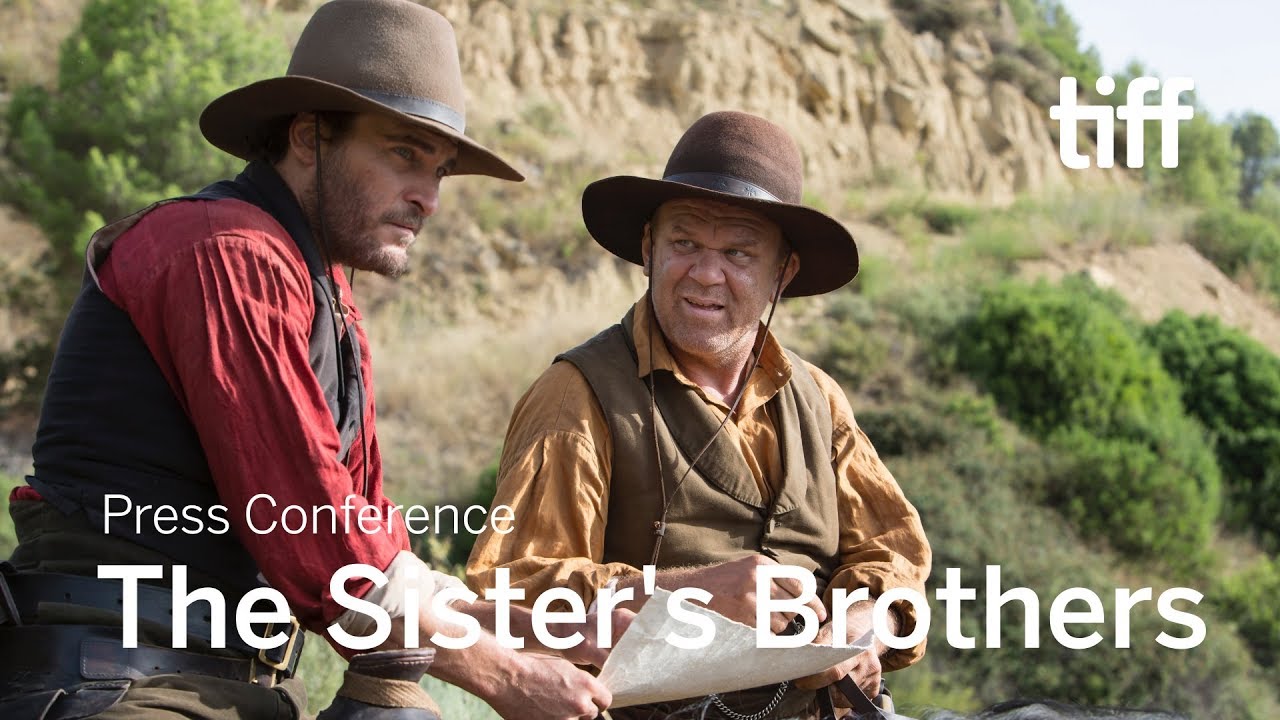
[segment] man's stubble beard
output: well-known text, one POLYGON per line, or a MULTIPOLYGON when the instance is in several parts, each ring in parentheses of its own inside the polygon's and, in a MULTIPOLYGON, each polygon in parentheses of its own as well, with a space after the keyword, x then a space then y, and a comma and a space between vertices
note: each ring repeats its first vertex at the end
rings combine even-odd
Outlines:
POLYGON ((712 330, 693 321, 680 317, 677 311, 672 310, 671 316, 663 309, 657 308, 656 303, 653 309, 659 328, 673 351, 699 358, 705 361, 714 359, 718 363, 728 365, 740 359, 744 346, 749 347, 754 344, 755 324, 748 329, 729 327, 712 330))
POLYGON ((377 240, 373 233, 374 228, 363 225, 369 218, 371 204, 350 171, 345 153, 339 145, 324 158, 317 181, 323 192, 323 208, 314 183, 303 208, 316 239, 333 263, 391 278, 401 277, 409 271, 408 256, 389 253, 377 240))

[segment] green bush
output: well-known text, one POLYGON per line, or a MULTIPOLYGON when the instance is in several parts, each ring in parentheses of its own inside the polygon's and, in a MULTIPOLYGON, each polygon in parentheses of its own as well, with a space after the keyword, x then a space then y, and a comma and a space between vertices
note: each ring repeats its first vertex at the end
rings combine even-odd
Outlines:
POLYGON ((1181 384, 1183 405, 1216 437, 1216 449, 1235 518, 1258 533, 1272 549, 1280 548, 1280 359, 1243 333, 1223 325, 1218 319, 1205 316, 1192 318, 1176 310, 1145 331, 1146 341, 1156 349, 1166 370, 1181 384))
POLYGON ((933 201, 924 195, 912 195, 898 198, 891 202, 877 215, 877 219, 892 227, 895 222, 907 217, 919 217, 932 232, 952 235, 970 225, 981 216, 981 212, 976 208, 966 205, 933 201))
POLYGON ((1171 433, 1153 448, 1151 443, 1125 439, 1101 438, 1078 426, 1053 434, 1048 444, 1064 454, 1056 480, 1047 487, 1049 501, 1063 513, 1083 536, 1106 537, 1114 548, 1123 553, 1140 556, 1163 555, 1170 566, 1178 570, 1193 570, 1206 565, 1204 550, 1212 536, 1214 519, 1217 513, 1218 471, 1212 455, 1202 445, 1188 453, 1186 438, 1201 436, 1201 430, 1181 417, 1182 434, 1171 433))
POLYGON ((920 208, 921 216, 929 227, 936 232, 947 234, 953 234, 970 225, 981 215, 977 209, 965 205, 942 203, 927 203, 920 208))
POLYGON ((1058 76, 1072 76, 1077 78, 1081 87, 1093 89, 1095 81, 1102 73, 1102 66, 1099 54, 1094 48, 1080 49, 1079 29, 1062 3, 1055 0, 1011 0, 1008 5, 1018 26, 1023 55, 1051 74, 1058 76), (1043 58, 1046 53, 1056 61, 1052 66, 1043 58))
POLYGON ((974 312, 960 323, 955 332, 958 366, 987 388, 1011 418, 1042 438, 1057 428, 1078 425, 1104 435, 1142 418, 1182 411, 1176 402, 1177 388, 1160 365, 1158 357, 1139 342, 1128 322, 1117 311, 1122 301, 1095 289, 1085 281, 1074 279, 1059 286, 1005 282, 986 290, 974 312))
POLYGON ((1232 142, 1241 152, 1239 201, 1242 207, 1252 209, 1257 193, 1280 177, 1280 136, 1271 120, 1264 115, 1254 112, 1248 112, 1233 122, 1232 142))
POLYGON ((859 410, 857 421, 882 457, 908 457, 935 452, 972 443, 1003 446, 1004 438, 1000 420, 994 403, 990 397, 962 390, 942 393, 926 391, 904 401, 882 408, 859 410))
POLYGON ((1198 251, 1228 275, 1238 278, 1248 275, 1263 288, 1274 293, 1280 292, 1280 226, 1260 215, 1228 205, 1220 205, 1202 212, 1192 225, 1189 241, 1198 251))
MULTIPOLYGON (((929 583, 933 621, 927 658, 946 687, 970 687, 982 705, 1017 697, 1043 697, 1085 705, 1123 705, 1168 708, 1199 718, 1273 718, 1277 707, 1275 690, 1263 681, 1245 646, 1204 603, 1191 611, 1204 619, 1209 630, 1203 645, 1189 650, 1167 650, 1154 641, 1161 631, 1182 636, 1186 631, 1159 618, 1153 602, 1136 606, 1131 614, 1131 648, 1115 648, 1115 588, 1152 587, 1156 597, 1169 585, 1146 566, 1118 572, 1116 556, 1097 549, 1059 515, 1035 502, 1024 489, 1029 485, 1050 486, 1060 478, 1059 456, 1022 437, 1014 438, 1014 452, 970 438, 932 453, 889 459, 890 467, 917 509, 934 551, 933 570, 929 583), (1082 652, 1061 647, 1049 632, 1049 612, 1053 597, 1073 586, 1091 589, 1102 599, 1106 621, 1096 627, 1104 639, 1096 646, 1082 652), (1040 648, 1027 648, 1021 603, 1009 602, 1000 612, 1001 648, 987 648, 985 566, 1000 565, 1002 590, 1020 586, 1032 589, 1038 597, 1040 648), (944 629, 945 607, 933 597, 933 590, 945 584, 947 568, 959 568, 963 586, 976 589, 976 599, 962 602, 958 630, 976 641, 975 650, 952 647, 944 629)), ((896 674, 887 678, 894 687, 896 674)))
POLYGON ((930 32, 946 42, 957 31, 974 22, 978 18, 973 10, 965 5, 944 0, 893 0, 892 5, 903 23, 917 33, 930 32))
MULTIPOLYGON (((1240 181, 1239 168, 1241 153, 1231 140, 1232 129, 1230 125, 1213 121, 1205 108, 1199 106, 1191 120, 1179 122, 1179 147, 1177 168, 1162 167, 1160 133, 1151 131, 1146 134, 1143 173, 1148 183, 1159 197, 1171 202, 1207 205, 1230 203, 1236 201, 1240 181)), ((1124 156, 1117 153, 1117 162, 1123 162, 1124 156)))
POLYGON ((889 343, 877 329, 879 314, 871 302, 862 295, 846 291, 834 295, 822 322, 808 326, 810 334, 822 336, 815 339, 816 350, 812 355, 813 361, 842 385, 853 390, 860 388, 864 382, 877 373, 888 361, 889 343))
POLYGON ((1078 280, 1058 286, 1003 283, 986 291, 974 312, 955 329, 956 363, 994 397, 1006 415, 1038 437, 1049 441, 1066 455, 1067 477, 1049 497, 1063 512, 1135 558, 1167 557, 1171 568, 1184 569, 1196 566, 1198 550, 1208 539, 1219 508, 1220 475, 1204 432, 1185 415, 1178 399, 1179 388, 1161 366, 1158 356, 1141 342, 1135 328, 1117 310, 1118 300, 1078 280))
POLYGON ((234 0, 94 0, 86 6, 79 27, 65 40, 60 53, 56 91, 30 85, 16 89, 6 115, 10 133, 9 155, 16 172, 0 183, 0 196, 29 214, 42 227, 62 262, 75 264, 90 232, 107 219, 115 219, 163 197, 195 189, 236 171, 242 163, 205 143, 196 125, 201 109, 216 96, 247 81, 281 73, 286 65, 286 47, 280 40, 257 36, 249 29, 239 3, 234 0))
POLYGON ((1280 595, 1280 558, 1263 560, 1244 572, 1224 581, 1213 601, 1225 618, 1232 620, 1246 641, 1257 662, 1262 666, 1280 670, 1280 604, 1275 601, 1280 595))
POLYGON ((93 0, 86 5, 79 25, 60 48, 56 90, 34 85, 17 87, 4 114, 5 157, 0 175, 0 200, 19 208, 41 228, 51 250, 39 271, 54 290, 40 322, 47 327, 23 351, 0 358, 0 387, 16 378, 24 395, 17 400, 33 404, 50 365, 58 325, 79 288, 84 247, 92 230, 161 198, 196 190, 237 170, 244 163, 206 144, 197 128, 198 115, 207 103, 227 90, 251 80, 282 73, 287 62, 285 43, 278 39, 255 36, 247 26, 240 4, 234 0, 93 0))

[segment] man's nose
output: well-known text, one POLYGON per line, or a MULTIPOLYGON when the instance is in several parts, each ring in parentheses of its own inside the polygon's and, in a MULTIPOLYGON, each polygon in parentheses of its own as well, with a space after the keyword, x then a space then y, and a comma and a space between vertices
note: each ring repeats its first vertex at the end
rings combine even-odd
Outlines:
POLYGON ((423 217, 430 217, 438 211, 441 178, 433 176, 429 177, 411 184, 404 194, 404 200, 417 207, 423 217))
POLYGON ((694 263, 689 273, 690 277, 702 285, 707 286, 720 284, 724 282, 725 274, 722 266, 723 258, 720 252, 704 249, 698 252, 694 263))

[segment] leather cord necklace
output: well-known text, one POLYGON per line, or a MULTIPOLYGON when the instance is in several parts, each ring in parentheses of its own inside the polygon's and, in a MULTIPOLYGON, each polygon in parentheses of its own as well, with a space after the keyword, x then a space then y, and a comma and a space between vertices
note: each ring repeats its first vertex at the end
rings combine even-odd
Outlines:
MULTIPOLYGON (((651 306, 648 315, 648 329, 650 340, 648 346, 649 362, 648 385, 650 400, 650 421, 657 465, 659 486, 662 499, 662 509, 659 517, 653 524, 654 541, 650 564, 656 567, 667 526, 667 519, 671 504, 686 480, 723 429, 730 418, 735 414, 744 394, 745 386, 750 380, 759 363, 760 353, 752 351, 752 360, 740 384, 738 393, 725 416, 701 449, 693 458, 673 488, 669 496, 666 491, 665 474, 661 459, 657 419, 661 412, 656 403, 656 393, 654 380, 653 347, 655 309, 653 305, 653 272, 648 275, 648 295, 651 306)), ((790 247, 778 273, 769 311, 761 338, 766 338, 783 289, 783 276, 794 251, 790 247)))

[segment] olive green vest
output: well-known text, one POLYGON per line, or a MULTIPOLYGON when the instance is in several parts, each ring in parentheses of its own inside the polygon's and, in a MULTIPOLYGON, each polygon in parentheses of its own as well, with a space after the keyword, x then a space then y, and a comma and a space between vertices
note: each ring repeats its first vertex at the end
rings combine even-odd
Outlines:
POLYGON ((663 512, 658 467, 663 469, 670 508, 658 568, 709 565, 760 553, 782 563, 812 570, 822 593, 838 560, 838 525, 836 481, 832 465, 832 424, 829 402, 799 357, 787 350, 793 367, 792 379, 768 402, 778 435, 784 476, 772 505, 767 505, 735 440, 721 431, 677 492, 674 487, 721 423, 697 393, 664 369, 654 373, 658 458, 650 418, 648 382, 640 377, 632 334, 633 310, 618 323, 556 359, 570 361, 582 372, 600 403, 612 437, 613 453, 603 562, 623 562, 638 568, 651 563, 655 524, 663 512))

